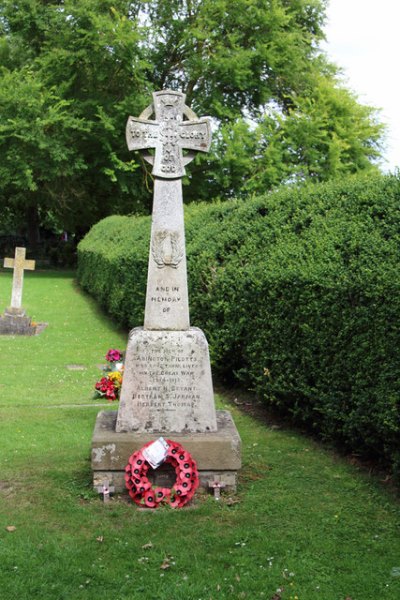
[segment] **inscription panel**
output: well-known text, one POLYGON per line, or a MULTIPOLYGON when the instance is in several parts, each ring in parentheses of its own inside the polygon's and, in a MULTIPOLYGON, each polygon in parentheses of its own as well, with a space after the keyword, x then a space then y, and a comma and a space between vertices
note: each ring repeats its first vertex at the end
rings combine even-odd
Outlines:
POLYGON ((117 431, 197 432, 216 431, 216 421, 207 342, 202 331, 192 328, 185 332, 150 332, 138 328, 133 331, 130 338, 126 359, 126 367, 117 424, 117 431))
POLYGON ((159 127, 157 123, 149 120, 147 121, 132 117, 129 117, 127 124, 126 134, 128 149, 131 150, 139 150, 154 147, 159 139, 159 127))
POLYGON ((182 299, 179 286, 154 286, 153 292, 150 296, 150 302, 157 305, 161 309, 163 313, 170 313, 173 308, 182 304, 182 299))
POLYGON ((146 295, 145 328, 151 330, 187 330, 189 326, 189 314, 187 289, 185 277, 186 273, 186 262, 184 256, 182 260, 176 268, 172 265, 156 264, 152 257, 151 262, 154 264, 148 269, 151 276, 148 278, 146 295))
POLYGON ((157 346, 151 345, 141 351, 138 347, 132 368, 137 372, 137 385, 131 396, 139 408, 144 407, 161 409, 165 411, 172 412, 179 408, 196 408, 200 400, 200 394, 195 380, 200 376, 201 358, 194 350, 188 357, 183 347, 175 347, 175 354, 171 354, 171 349, 165 345, 157 346))

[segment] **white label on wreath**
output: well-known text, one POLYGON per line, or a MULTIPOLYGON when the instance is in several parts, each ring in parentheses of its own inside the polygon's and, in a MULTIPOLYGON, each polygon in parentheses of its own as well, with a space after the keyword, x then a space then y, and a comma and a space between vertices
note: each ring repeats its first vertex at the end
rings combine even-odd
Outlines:
POLYGON ((155 469, 165 462, 167 456, 168 448, 169 448, 168 444, 163 437, 161 437, 144 449, 142 453, 146 461, 155 469))

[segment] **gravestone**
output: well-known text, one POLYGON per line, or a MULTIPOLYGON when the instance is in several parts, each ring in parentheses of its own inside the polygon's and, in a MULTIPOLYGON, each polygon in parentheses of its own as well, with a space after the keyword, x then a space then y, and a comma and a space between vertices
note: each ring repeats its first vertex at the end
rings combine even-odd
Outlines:
POLYGON ((14 260, 13 258, 4 258, 4 268, 13 268, 13 277, 11 303, 0 318, 0 334, 15 335, 31 335, 35 333, 36 327, 32 326, 31 318, 27 316, 25 311, 22 307, 22 298, 24 274, 24 270, 35 270, 35 260, 26 260, 26 248, 16 247, 14 260))
POLYGON ((193 111, 186 106, 184 93, 167 90, 153 93, 153 103, 137 118, 129 117, 126 130, 128 149, 144 151, 144 158, 152 164, 154 180, 153 208, 144 325, 130 331, 125 360, 125 366, 118 413, 111 411, 99 413, 92 442, 92 463, 95 486, 103 479, 111 480, 117 489, 123 487, 124 469, 131 454, 149 441, 162 435, 180 442, 193 456, 198 464, 201 485, 206 489, 210 480, 223 480, 228 489, 235 489, 237 471, 240 467, 240 438, 229 412, 215 410, 214 397, 207 339, 200 329, 190 326, 187 281, 184 221, 181 180, 185 173, 185 167, 194 157, 196 152, 208 152, 211 142, 211 128, 209 118, 198 119, 193 111), (154 112, 155 120, 148 119, 154 112))

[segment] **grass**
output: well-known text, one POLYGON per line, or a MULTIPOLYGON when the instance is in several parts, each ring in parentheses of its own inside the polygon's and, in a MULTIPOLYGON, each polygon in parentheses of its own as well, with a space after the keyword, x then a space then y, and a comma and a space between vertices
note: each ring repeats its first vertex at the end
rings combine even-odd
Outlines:
MULTIPOLYGON (((50 324, 37 338, 0 337, 1 362, 0 371, 0 597, 5 600, 73 600, 77 599, 154 600, 264 599, 269 600, 397 600, 400 596, 399 500, 377 480, 308 439, 292 431, 274 429, 230 406, 243 440, 243 465, 237 496, 217 503, 210 497, 198 497, 193 509, 141 511, 120 496, 104 506, 92 489, 89 457, 91 436, 98 407, 91 404, 93 382, 99 377, 98 365, 110 347, 125 347, 126 333, 118 330, 74 284, 73 273, 37 272, 26 274, 23 304, 33 318, 50 324), (69 371, 69 364, 83 365, 85 371, 69 371)), ((0 298, 5 307, 11 294, 11 275, 0 273, 0 298)), ((225 406, 226 400, 223 394, 218 397, 219 405, 225 406)))

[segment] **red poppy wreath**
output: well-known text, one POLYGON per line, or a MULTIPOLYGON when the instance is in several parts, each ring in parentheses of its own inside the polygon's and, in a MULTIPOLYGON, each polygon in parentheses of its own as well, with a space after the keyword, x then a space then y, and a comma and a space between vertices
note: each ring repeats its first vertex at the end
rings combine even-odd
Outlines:
POLYGON ((191 500, 199 484, 199 480, 196 462, 192 457, 180 444, 167 439, 166 442, 168 446, 164 463, 169 464, 175 469, 176 479, 174 485, 170 488, 157 487, 148 479, 147 475, 151 466, 144 456, 143 451, 154 442, 147 443, 139 450, 132 454, 125 469, 125 478, 126 486, 133 501, 140 506, 145 506, 151 508, 157 508, 165 503, 174 508, 181 508, 191 500))

